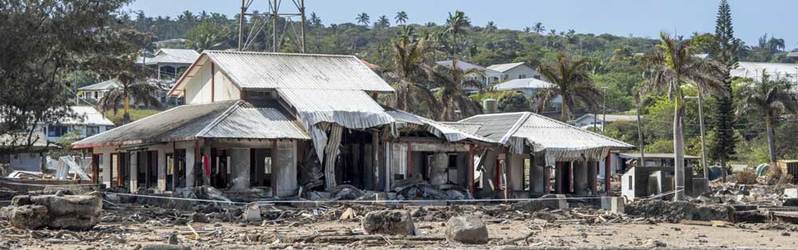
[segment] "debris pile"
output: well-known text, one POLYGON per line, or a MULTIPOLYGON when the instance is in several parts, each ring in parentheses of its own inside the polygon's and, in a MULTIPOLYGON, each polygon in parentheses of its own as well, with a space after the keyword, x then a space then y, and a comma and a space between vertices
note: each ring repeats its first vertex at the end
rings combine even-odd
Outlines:
POLYGON ((646 217, 654 220, 672 222, 678 222, 682 220, 699 220, 708 221, 712 220, 735 221, 735 210, 732 206, 719 204, 702 204, 684 201, 668 201, 652 199, 650 200, 641 200, 625 205, 625 212, 630 215, 637 216, 646 217))

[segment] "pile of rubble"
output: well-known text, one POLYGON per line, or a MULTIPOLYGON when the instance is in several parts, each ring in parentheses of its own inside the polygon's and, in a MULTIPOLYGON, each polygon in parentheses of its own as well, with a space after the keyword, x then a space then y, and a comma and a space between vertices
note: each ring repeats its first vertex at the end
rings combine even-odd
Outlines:
POLYGON ((59 192, 59 194, 34 196, 28 195, 21 195, 13 197, 11 205, 0 209, 0 218, 8 219, 12 225, 21 228, 36 229, 44 227, 53 228, 59 228, 79 230, 88 230, 95 226, 99 221, 99 217, 102 211, 102 201, 99 193, 92 193, 85 195, 69 195, 68 192, 59 192))
POLYGON ((714 220, 735 221, 735 208, 729 205, 715 204, 703 204, 694 202, 682 201, 668 201, 653 199, 649 200, 639 200, 625 205, 625 212, 630 215, 644 217, 660 221, 675 222, 683 220, 696 220, 709 221, 714 220))

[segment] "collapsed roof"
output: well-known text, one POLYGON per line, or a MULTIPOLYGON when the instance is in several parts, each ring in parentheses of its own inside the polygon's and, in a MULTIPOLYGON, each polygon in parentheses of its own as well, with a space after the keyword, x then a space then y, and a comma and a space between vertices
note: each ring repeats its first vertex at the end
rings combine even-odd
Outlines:
POLYGON ((500 144, 508 146, 513 153, 523 153, 525 144, 529 146, 536 152, 545 152, 546 162, 551 165, 558 160, 577 160, 584 156, 590 159, 598 159, 604 156, 611 149, 620 149, 633 148, 634 146, 624 142, 592 132, 580 129, 571 125, 537 114, 529 112, 518 112, 514 113, 506 113, 477 115, 462 120, 457 123, 480 126, 475 134, 496 141, 500 144))

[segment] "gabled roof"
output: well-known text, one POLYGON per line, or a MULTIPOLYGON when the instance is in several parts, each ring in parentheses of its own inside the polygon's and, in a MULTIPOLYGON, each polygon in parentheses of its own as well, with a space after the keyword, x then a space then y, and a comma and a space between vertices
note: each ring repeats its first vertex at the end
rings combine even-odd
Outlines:
POLYGON ((187 79, 196 74, 197 68, 211 62, 230 79, 237 86, 242 89, 306 89, 329 90, 358 90, 374 92, 391 92, 395 90, 357 57, 349 55, 331 55, 251 52, 206 50, 184 75, 177 82, 172 92, 183 89, 187 79))
POLYGON ((482 124, 476 134, 497 141, 501 144, 509 145, 512 150, 517 153, 523 152, 519 141, 525 141, 524 144, 531 145, 534 151, 539 152, 556 153, 551 156, 564 157, 572 159, 580 155, 589 155, 595 158, 606 150, 613 149, 633 148, 634 146, 624 142, 595 133, 577 128, 571 125, 537 114, 529 112, 518 112, 514 113, 505 113, 478 115, 464 119, 458 122, 469 124, 482 124))
POLYGON ((487 69, 503 73, 512 69, 526 64, 523 62, 518 62, 516 63, 494 64, 487 67, 487 69))
POLYGON ((107 126, 114 126, 113 122, 105 117, 102 113, 95 108, 91 106, 71 106, 70 108, 77 117, 64 119, 59 122, 62 124, 79 124, 84 125, 107 126))
POLYGON ((147 65, 155 65, 160 63, 179 64, 191 64, 196 61, 200 54, 194 50, 190 49, 168 49, 164 48, 157 51, 153 57, 147 58, 142 58, 144 63, 147 65))
MULTIPOLYGON (((458 68, 463 71, 474 70, 485 71, 486 69, 485 67, 465 61, 461 60, 458 60, 457 63, 458 68)), ((444 67, 451 68, 452 66, 452 60, 446 60, 442 61, 439 61, 435 63, 437 64, 444 67)))
POLYGON ((495 85, 495 90, 510 90, 531 89, 542 89, 549 88, 554 86, 552 83, 538 79, 534 78, 526 78, 522 79, 516 79, 510 80, 506 82, 495 85))
POLYGON ((115 79, 110 79, 112 80, 108 80, 93 84, 82 87, 81 87, 77 90, 81 91, 100 91, 111 90, 119 87, 122 85, 115 79))
POLYGON ((225 101, 208 104, 178 106, 171 109, 84 139, 73 144, 73 148, 86 148, 98 146, 117 146, 191 140, 201 138, 228 139, 310 139, 306 131, 300 127, 298 123, 275 103, 270 105, 254 106, 247 102, 239 100, 235 101, 225 101))

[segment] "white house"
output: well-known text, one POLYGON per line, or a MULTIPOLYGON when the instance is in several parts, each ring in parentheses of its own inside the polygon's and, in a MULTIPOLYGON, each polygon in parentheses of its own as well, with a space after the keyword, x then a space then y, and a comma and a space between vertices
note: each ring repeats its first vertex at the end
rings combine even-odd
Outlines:
POLYGON ((55 143, 62 139, 65 135, 72 133, 77 137, 74 139, 82 139, 109 130, 114 127, 114 123, 108 119, 99 111, 93 107, 89 106, 72 106, 71 109, 77 116, 76 118, 66 118, 55 124, 48 124, 44 127, 43 134, 46 135, 47 141, 55 143))
POLYGON ((143 57, 139 59, 139 62, 145 65, 152 67, 156 70, 157 74, 152 77, 159 80, 174 80, 180 77, 180 75, 201 55, 197 52, 190 49, 163 49, 160 49, 155 53, 153 57, 143 57))
MULTIPOLYGON (((536 96, 542 89, 550 88, 554 85, 552 83, 542 80, 534 78, 524 78, 522 79, 515 79, 511 80, 495 85, 494 88, 495 90, 506 91, 515 91, 521 93, 532 101, 536 96)), ((562 98, 559 96, 557 96, 550 101, 550 106, 558 110, 562 103, 562 98)))
POLYGON ((81 99, 86 100, 92 102, 96 102, 102 99, 107 93, 116 88, 118 88, 122 85, 116 80, 112 79, 78 88, 78 95, 81 99))
POLYGON ((785 79, 798 84, 798 64, 782 63, 747 62, 739 62, 737 68, 733 69, 730 73, 732 77, 750 78, 757 81, 760 80, 763 70, 773 79, 785 79))
POLYGON ((526 64, 522 62, 513 63, 499 64, 491 65, 487 67, 486 75, 489 83, 502 82, 515 79, 523 79, 530 78, 541 79, 541 76, 539 72, 526 64))
POLYGON ((636 122, 637 120, 636 115, 609 114, 604 115, 600 113, 597 118, 594 114, 587 114, 575 119, 571 122, 574 126, 579 127, 584 129, 593 127, 594 125, 600 128, 607 124, 615 122, 636 122))
MULTIPOLYGON (((465 61, 461 60, 457 60, 457 67, 464 72, 471 71, 478 71, 469 73, 464 76, 465 80, 477 81, 483 84, 487 84, 492 83, 488 80, 487 75, 495 73, 490 70, 482 66, 465 61)), ((442 61, 435 62, 437 64, 444 67, 451 68, 452 66, 452 60, 446 60, 442 61)))

